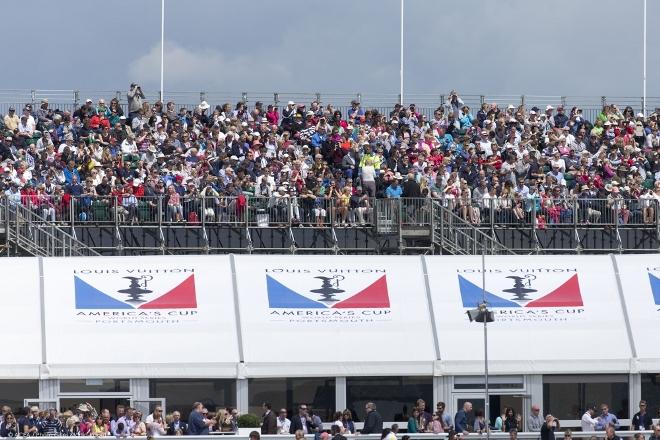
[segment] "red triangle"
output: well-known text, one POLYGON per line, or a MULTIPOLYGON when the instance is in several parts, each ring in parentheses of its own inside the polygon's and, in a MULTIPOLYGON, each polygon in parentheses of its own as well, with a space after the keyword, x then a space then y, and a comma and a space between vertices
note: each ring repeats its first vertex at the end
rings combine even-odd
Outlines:
POLYGON ((578 307, 583 306, 583 301, 581 296, 577 273, 575 274, 564 283, 553 291, 542 297, 528 303, 525 307, 578 307))
POLYGON ((168 292, 160 297, 150 302, 144 304, 139 307, 139 309, 166 309, 193 308, 197 308, 196 299, 196 295, 194 279, 194 275, 191 275, 178 285, 168 292))
POLYGON ((386 275, 383 276, 370 285, 354 295, 343 301, 337 303, 331 308, 389 308, 390 306, 387 284, 386 275))

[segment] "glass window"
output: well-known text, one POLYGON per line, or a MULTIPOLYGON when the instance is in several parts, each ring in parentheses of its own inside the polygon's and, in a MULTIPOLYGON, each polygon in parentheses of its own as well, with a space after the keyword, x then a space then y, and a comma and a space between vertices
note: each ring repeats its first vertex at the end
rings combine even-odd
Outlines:
MULTIPOLYGON (((489 390, 513 390, 515 389, 524 390, 524 381, 523 376, 489 376, 489 390)), ((454 389, 459 390, 469 390, 467 389, 481 390, 485 388, 484 376, 456 376, 454 379, 454 389)))
POLYGON ((603 403, 609 404, 610 412, 623 419, 628 418, 629 400, 628 375, 591 375, 587 376, 577 375, 552 375, 543 377, 544 413, 551 413, 561 420, 579 420, 587 407, 593 405, 597 406, 603 403))
POLYGON ((175 410, 180 412, 183 419, 187 420, 188 416, 191 411, 193 402, 200 401, 210 412, 214 412, 218 409, 236 406, 236 383, 235 379, 153 379, 149 381, 150 393, 150 398, 165 398, 166 410, 169 414, 175 410))
MULTIPOLYGON (((647 401, 648 406, 647 410, 650 415, 655 418, 660 416, 660 374, 641 374, 641 393, 642 399, 647 401)), ((634 412, 637 412, 639 408, 636 405, 640 402, 634 402, 635 405, 634 412)))
POLYGON ((39 388, 37 380, 2 380, 0 383, 0 405, 8 405, 16 412, 24 407, 24 399, 29 398, 39 398, 39 388))
POLYGON ((427 408, 431 409, 433 405, 433 392, 432 377, 348 377, 347 382, 347 407, 352 411, 354 420, 363 422, 365 415, 365 405, 369 402, 374 402, 384 421, 407 421, 411 410, 417 400, 421 398, 426 402, 427 408))
POLYGON ((266 402, 271 403, 274 410, 286 408, 289 415, 296 414, 298 406, 304 403, 311 407, 321 418, 325 422, 331 421, 335 408, 335 378, 287 378, 285 379, 249 379, 248 383, 249 403, 249 412, 258 415, 262 415, 262 404, 266 402))
POLYGON ((129 392, 129 379, 62 379, 60 382, 60 391, 63 392, 81 393, 94 392, 129 392))

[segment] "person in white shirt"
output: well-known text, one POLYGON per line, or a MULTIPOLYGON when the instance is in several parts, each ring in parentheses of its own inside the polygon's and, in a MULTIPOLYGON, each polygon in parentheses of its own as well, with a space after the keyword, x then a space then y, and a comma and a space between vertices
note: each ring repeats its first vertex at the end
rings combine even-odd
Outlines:
POLYGON ((583 415, 581 419, 581 430, 585 432, 591 432, 595 431, 595 427, 597 422, 597 418, 594 418, 595 412, 595 408, 588 408, 583 415))
POLYGON ((287 410, 282 407, 279 412, 277 419, 277 433, 280 435, 289 435, 290 431, 291 421, 287 417, 287 410))

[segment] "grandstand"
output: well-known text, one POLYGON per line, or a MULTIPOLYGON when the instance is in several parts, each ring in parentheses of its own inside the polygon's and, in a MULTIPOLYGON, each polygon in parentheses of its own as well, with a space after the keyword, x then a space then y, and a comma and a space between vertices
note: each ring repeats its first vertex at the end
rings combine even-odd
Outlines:
MULTIPOLYGON (((460 95, 452 91, 445 96, 407 96, 420 104, 386 105, 397 97, 384 95, 259 94, 171 93, 171 100, 162 104, 157 96, 134 89, 128 93, 92 92, 33 91, 0 93, 5 139, 2 144, 5 197, 0 210, 7 255, 51 255, 38 248, 74 246, 57 252, 85 252, 106 255, 224 253, 468 254, 478 252, 520 254, 638 252, 656 252, 660 246, 657 144, 659 140, 656 111, 645 117, 640 111, 641 99, 460 95), (371 159, 373 181, 363 184, 365 158, 371 159), (386 193, 394 180, 407 191, 386 193), (180 198, 177 204, 170 203, 170 186, 180 198), (267 168, 267 186, 258 187, 267 168), (495 101, 512 103, 501 109, 495 101), (71 178, 75 174, 78 182, 72 189, 71 178), (12 182, 20 196, 12 195, 12 182), (19 113, 28 117, 22 125, 19 113)), ((647 106, 660 105, 649 97, 647 106)))
MULTIPOLYGON (((127 92, 0 92, 2 139, 0 146, 0 232, 3 242, 4 317, 9 340, 18 342, 0 358, 0 399, 12 407, 73 408, 84 401, 99 409, 130 405, 147 414, 157 407, 187 416, 192 402, 201 401, 208 411, 261 414, 264 401, 294 412, 305 403, 328 423, 336 410, 347 408, 362 429, 367 402, 375 402, 386 424, 405 424, 418 398, 432 406, 443 401, 452 416, 469 400, 477 410, 485 407, 483 327, 471 323, 466 314, 485 297, 496 318, 490 327, 489 403, 493 421, 507 406, 522 415, 520 431, 531 431, 532 407, 559 417, 563 428, 579 429, 585 408, 606 402, 624 427, 631 424, 640 399, 647 399, 651 415, 658 415, 660 357, 655 339, 659 302, 660 190, 658 111, 643 115, 639 99, 469 96, 451 92, 444 96, 407 96, 415 104, 391 105, 397 97, 302 94, 170 94, 165 103, 133 84, 127 92), (99 353, 83 341, 102 344, 99 353)), ((521 438, 537 438, 539 433, 521 433, 521 438)))

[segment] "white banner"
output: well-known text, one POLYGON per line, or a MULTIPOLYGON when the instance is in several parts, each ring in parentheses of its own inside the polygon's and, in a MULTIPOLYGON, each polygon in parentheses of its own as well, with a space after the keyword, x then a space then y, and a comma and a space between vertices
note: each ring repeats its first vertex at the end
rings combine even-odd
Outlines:
MULTIPOLYGON (((628 372, 631 354, 620 298, 610 256, 495 256, 486 258, 485 271, 486 300, 495 316, 495 322, 488 324, 489 367, 493 373, 506 374, 516 373, 611 372, 628 372)), ((458 374, 481 374, 484 366, 483 324, 469 321, 466 311, 476 308, 482 300, 482 264, 480 255, 463 257, 426 257, 441 355, 441 373, 458 374)))
POLYGON ((3 332, 5 335, 0 357, 0 374, 1 378, 30 379, 35 379, 39 377, 39 367, 42 361, 41 338, 41 319, 38 258, 3 258, 0 268, 0 277, 3 281, 3 285, 0 291, 0 300, 3 332))
POLYGON ((51 374, 58 377, 171 377, 234 376, 239 358, 229 257, 189 256, 175 257, 143 256, 139 257, 52 258, 44 259, 47 358, 51 374))
POLYGON ((420 257, 327 256, 235 256, 244 353, 247 371, 250 376, 275 376, 353 374, 431 374, 435 353, 420 257))
POLYGON ((658 332, 660 328, 660 255, 624 255, 615 257, 617 262, 630 327, 636 350, 637 364, 638 371, 657 373, 660 369, 660 350, 658 346, 658 332))

